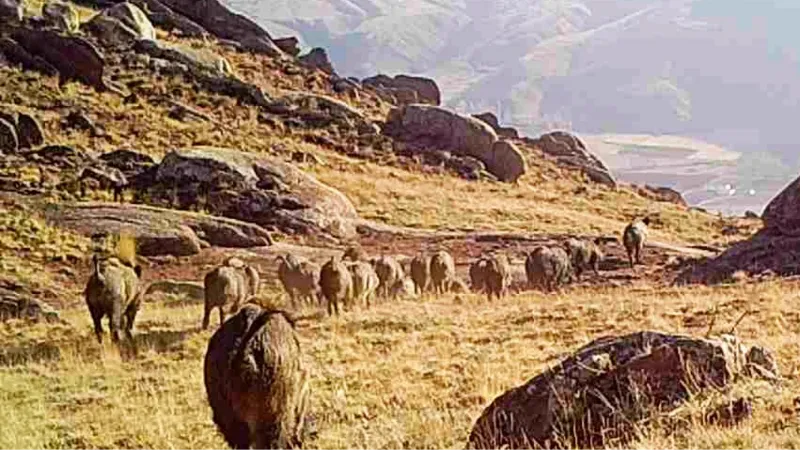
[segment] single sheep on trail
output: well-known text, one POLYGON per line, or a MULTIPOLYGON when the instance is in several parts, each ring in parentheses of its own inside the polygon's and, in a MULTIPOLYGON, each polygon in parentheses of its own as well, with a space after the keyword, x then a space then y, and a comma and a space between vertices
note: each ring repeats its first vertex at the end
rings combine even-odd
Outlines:
POLYGON ((441 294, 445 293, 449 291, 449 287, 455 278, 455 265, 452 256, 447 252, 442 250, 438 252, 431 258, 430 267, 431 277, 434 293, 441 294))
POLYGON ((258 272, 253 267, 246 265, 237 258, 230 258, 208 273, 204 278, 205 306, 202 324, 203 329, 208 329, 211 311, 215 308, 219 308, 220 326, 225 322, 225 306, 231 304, 230 312, 235 313, 241 304, 245 303, 248 299, 258 294, 260 279, 258 272))
POLYGON ((301 448, 309 430, 306 418, 309 400, 308 375, 303 365, 301 349, 292 321, 281 311, 268 310, 253 304, 248 304, 215 332, 209 342, 204 362, 204 383, 214 422, 228 444, 233 448, 301 448))
POLYGON ((623 243, 629 259, 630 267, 634 268, 635 264, 641 264, 641 254, 647 239, 648 229, 650 222, 650 217, 646 217, 641 220, 636 220, 625 227, 623 234, 623 243))
POLYGON ((317 265, 305 260, 300 259, 294 255, 289 254, 287 255, 278 257, 278 277, 284 289, 289 296, 292 307, 296 309, 298 300, 312 303, 321 301, 321 296, 319 288, 319 268, 317 265))
POLYGON ((350 272, 353 284, 352 301, 356 304, 364 305, 368 308, 371 306, 370 302, 374 297, 380 282, 379 278, 371 264, 363 261, 352 262, 347 263, 347 267, 350 272))
POLYGON ((380 282, 379 284, 378 293, 382 298, 395 298, 399 291, 398 286, 403 282, 404 276, 404 272, 400 263, 393 256, 383 256, 372 260, 372 264, 380 282))
POLYGON ((593 241, 587 241, 571 238, 564 243, 564 247, 570 257, 571 262, 575 273, 576 278, 578 281, 585 270, 590 269, 597 275, 599 275, 599 265, 603 258, 603 255, 598 246, 600 240, 599 238, 593 241))
POLYGON ((143 289, 140 289, 139 282, 141 274, 141 267, 137 265, 132 267, 113 256, 102 260, 96 253, 93 257, 93 270, 84 291, 85 300, 91 315, 97 340, 102 343, 103 331, 101 321, 103 317, 108 317, 110 333, 114 342, 120 342, 120 330, 124 331, 127 338, 132 340, 132 330, 137 312, 140 306, 143 289))
POLYGON ((327 310, 329 316, 340 314, 340 304, 343 306, 352 298, 353 288, 352 276, 347 268, 338 257, 334 256, 322 266, 320 273, 320 278, 319 283, 322 294, 327 302, 327 310))
POLYGON ((539 288, 546 292, 551 292, 559 288, 564 283, 571 281, 573 276, 573 271, 569 256, 566 251, 561 247, 539 247, 530 253, 526 259, 525 266, 527 278, 529 285, 534 288, 539 288))
POLYGON ((430 259, 422 253, 413 258, 410 264, 410 272, 411 278, 414 284, 414 290, 416 295, 423 295, 428 286, 430 279, 430 259))

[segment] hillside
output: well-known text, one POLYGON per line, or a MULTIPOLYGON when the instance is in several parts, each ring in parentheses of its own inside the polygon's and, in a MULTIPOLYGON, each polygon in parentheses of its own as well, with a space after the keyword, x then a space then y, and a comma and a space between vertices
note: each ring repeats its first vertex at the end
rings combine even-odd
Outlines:
MULTIPOLYGON (((0 17, 0 86, 0 409, 6 413, 0 447, 208 448, 225 446, 213 423, 203 384, 203 357, 219 319, 213 314, 210 330, 201 329, 204 275, 232 255, 258 269, 262 279, 256 302, 292 308, 279 286, 276 257, 291 253, 319 264, 357 244, 370 256, 393 255, 404 262, 419 252, 446 249, 454 256, 457 276, 466 281, 470 264, 486 252, 500 252, 510 257, 509 295, 489 303, 480 292, 413 295, 349 307, 340 317, 324 317, 322 305, 307 304, 294 311, 312 316, 297 325, 304 360, 311 374, 312 411, 317 430, 306 447, 463 448, 474 420, 496 396, 553 365, 571 351, 600 336, 653 329, 699 337, 733 327, 740 338, 772 348, 785 377, 782 389, 736 383, 734 391, 693 399, 673 416, 690 425, 678 428, 667 419, 640 432, 628 447, 783 447, 797 438, 792 402, 798 395, 795 311, 796 282, 758 273, 738 274, 722 287, 672 286, 679 274, 750 238, 764 224, 757 218, 725 217, 686 206, 668 192, 611 182, 591 171, 591 153, 574 152, 563 158, 542 147, 549 141, 508 137, 484 122, 429 105, 403 103, 400 92, 362 85, 353 87, 286 49, 292 46, 220 8, 211 20, 179 1, 136 0, 147 7, 87 1, 70 5, 81 24, 56 32, 59 22, 37 2, 26 3, 23 22, 0 17), (107 339, 98 345, 83 296, 95 254, 130 254, 124 235, 134 238, 146 293, 130 340, 117 347, 107 339), (603 258, 598 270, 552 294, 527 288, 524 259, 536 246, 560 244, 566 237, 600 238, 603 258), (705 426, 703 416, 712 403, 752 387, 754 416, 736 427, 705 426), (630 269, 619 235, 631 220, 646 216, 652 220, 642 264, 630 269), (745 308, 753 314, 734 326, 745 308)), ((368 8, 354 3, 330 3, 334 7, 368 8)), ((420 3, 420 8, 442 8, 438 3, 420 3)), ((424 98, 423 88, 417 87, 412 98, 424 98)))
POLYGON ((695 196, 693 204, 742 214, 747 208, 760 211, 777 189, 791 181, 798 165, 790 118, 798 116, 798 36, 791 24, 798 19, 798 9, 786 1, 741 2, 733 7, 717 0, 668 1, 640 0, 495 2, 467 1, 376 1, 342 2, 228 0, 229 5, 244 12, 275 33, 300 35, 306 45, 327 47, 335 68, 342 74, 363 78, 379 73, 408 73, 429 76, 439 81, 446 105, 468 113, 492 111, 504 122, 532 136, 552 129, 571 129, 584 135, 613 134, 650 134, 691 138, 744 154, 746 158, 720 179, 714 169, 695 163, 691 171, 707 173, 704 182, 685 189, 685 180, 670 180, 668 174, 628 174, 625 165, 609 164, 625 181, 663 183, 686 194, 708 184, 715 190, 732 182, 742 191, 757 190, 758 199, 733 198, 709 191, 695 196), (792 173, 771 176, 774 161, 792 173), (738 206, 742 201, 754 204, 743 208, 738 206))

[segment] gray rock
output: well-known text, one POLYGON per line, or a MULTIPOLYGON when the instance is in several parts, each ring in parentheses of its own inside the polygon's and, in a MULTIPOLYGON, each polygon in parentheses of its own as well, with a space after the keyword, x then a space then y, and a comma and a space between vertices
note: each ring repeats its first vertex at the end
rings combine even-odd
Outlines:
POLYGON ((0 152, 8 154, 17 152, 19 147, 19 143, 15 128, 15 126, 4 119, 0 117, 0 152))
POLYGON ((133 3, 123 2, 104 10, 82 26, 84 30, 96 36, 105 47, 127 46, 141 39, 156 40, 155 29, 145 13, 133 3))
POLYGON ((194 71, 205 71, 217 75, 230 75, 232 71, 230 64, 226 59, 207 50, 195 49, 186 46, 162 43, 151 40, 141 40, 136 43, 134 48, 137 52, 149 55, 151 57, 164 59, 185 65, 194 71))
POLYGON ((607 166, 595 155, 587 149, 583 142, 574 135, 561 131, 556 131, 543 135, 537 139, 524 138, 526 142, 537 147, 546 154, 556 158, 560 164, 581 169, 592 181, 612 187, 616 187, 617 183, 607 166))
POLYGON ((42 15, 46 24, 59 30, 72 34, 78 31, 80 24, 78 13, 72 5, 58 0, 49 0, 42 6, 42 15))
POLYGON ((60 323, 61 321, 58 311, 46 303, 32 297, 29 292, 11 290, 4 287, 0 287, 0 322, 4 322, 13 319, 35 322, 60 323))
POLYGON ((394 77, 390 77, 385 75, 379 75, 365 79, 361 82, 366 86, 394 95, 399 104, 409 104, 418 102, 436 106, 441 105, 441 92, 434 80, 428 78, 405 75, 400 74, 394 77), (411 96, 409 93, 415 93, 411 96))
POLYGON ((336 74, 332 64, 329 59, 325 50, 321 48, 314 48, 304 55, 303 55, 298 58, 301 64, 311 68, 320 70, 328 74, 336 74))
POLYGON ((519 135, 518 131, 512 127, 504 127, 500 125, 497 117, 493 113, 489 112, 479 114, 475 114, 471 116, 486 123, 491 126, 498 135, 499 136, 508 139, 518 139, 519 135))
POLYGON ((209 34, 204 28, 188 18, 180 14, 175 13, 172 9, 162 3, 158 0, 132 0, 131 2, 147 13, 151 23, 168 31, 177 31, 184 36, 189 37, 204 38, 209 34))
POLYGON ((38 120, 26 113, 17 113, 17 134, 19 141, 19 149, 30 149, 38 147, 44 143, 44 135, 42 127, 38 120))
POLYGON ((298 39, 292 35, 291 37, 279 38, 274 40, 275 45, 279 48, 285 53, 292 56, 298 56, 300 52, 299 43, 298 39))
POLYGON ((622 336, 611 336, 598 339, 581 348, 554 367, 533 378, 523 385, 508 391, 493 401, 476 421, 469 438, 468 448, 541 448, 561 447, 600 448, 610 445, 625 445, 655 412, 665 413, 678 407, 696 392, 724 388, 743 376, 774 380, 778 377, 776 360, 762 347, 745 345, 732 336, 726 335, 713 339, 702 339, 645 331, 622 336), (754 357, 763 354, 765 358, 754 357))
POLYGON ((23 19, 23 2, 16 0, 0 0, 0 25, 13 25, 21 23, 23 19))

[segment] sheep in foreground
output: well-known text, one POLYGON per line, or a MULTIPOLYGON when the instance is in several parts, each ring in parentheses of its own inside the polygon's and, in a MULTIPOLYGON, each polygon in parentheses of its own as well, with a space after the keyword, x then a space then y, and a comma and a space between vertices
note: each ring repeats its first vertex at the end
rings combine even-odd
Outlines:
POLYGON ((641 220, 636 220, 625 227, 623 234, 623 243, 629 259, 630 267, 633 268, 635 264, 641 264, 641 254, 647 239, 648 229, 650 222, 650 217, 646 217, 641 220))
POLYGON ((137 265, 133 267, 129 264, 124 263, 117 257, 101 259, 96 253, 93 257, 93 269, 84 291, 84 296, 94 324, 94 329, 98 342, 102 342, 103 331, 101 322, 104 317, 108 317, 110 332, 113 342, 120 342, 120 331, 124 331, 127 338, 132 340, 132 330, 137 312, 140 306, 142 290, 139 285, 139 280, 141 276, 141 267, 137 265))
POLYGON ((257 294, 260 281, 259 275, 255 268, 247 265, 237 258, 230 258, 221 265, 215 268, 204 277, 205 308, 202 324, 203 329, 208 329, 211 311, 215 308, 219 308, 220 326, 225 322, 225 306, 231 304, 230 313, 235 313, 241 304, 257 294))
POLYGON ((573 271, 569 256, 563 248, 559 247, 539 247, 530 253, 526 259, 525 266, 528 282, 531 287, 539 288, 547 292, 551 292, 559 287, 563 284, 572 280, 573 275, 573 271))
POLYGON ((295 255, 289 254, 287 255, 278 257, 278 277, 284 289, 290 297, 292 307, 297 307, 297 300, 301 301, 305 300, 312 303, 320 300, 319 281, 319 267, 311 262, 297 258, 295 255))
POLYGON ((209 403, 217 428, 232 448, 301 448, 309 430, 306 418, 309 399, 308 375, 303 365, 300 345, 291 320, 282 311, 268 310, 253 304, 248 304, 218 329, 210 339, 204 361, 204 380, 209 403))

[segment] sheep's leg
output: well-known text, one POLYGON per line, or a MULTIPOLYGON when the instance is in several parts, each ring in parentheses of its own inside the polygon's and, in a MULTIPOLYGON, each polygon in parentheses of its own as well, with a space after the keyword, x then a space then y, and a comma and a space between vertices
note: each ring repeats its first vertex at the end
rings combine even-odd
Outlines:
POLYGON ((209 304, 208 302, 205 303, 204 314, 202 323, 202 327, 204 330, 208 328, 210 320, 210 315, 212 308, 209 304))
POLYGON ((111 314, 109 318, 109 327, 111 331, 112 339, 113 342, 120 342, 120 331, 122 323, 122 310, 120 301, 114 301, 112 305, 112 310, 111 314))
POLYGON ((130 304, 126 310, 125 315, 126 319, 125 332, 127 339, 133 340, 132 331, 137 313, 138 313, 139 306, 138 301, 130 304))
POLYGON ((97 339, 99 343, 102 343, 103 337, 102 321, 103 313, 101 309, 97 307, 90 307, 90 314, 91 314, 94 326, 94 331, 97 339))
POLYGON ((630 267, 632 270, 634 267, 634 261, 633 257, 634 251, 627 251, 628 255, 630 267))
POLYGON ((219 306, 220 327, 221 326, 222 326, 225 321, 225 315, 224 306, 219 306))

